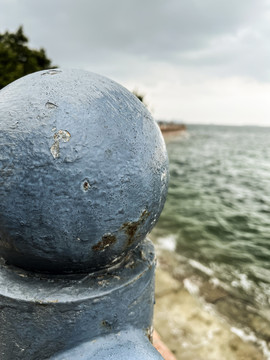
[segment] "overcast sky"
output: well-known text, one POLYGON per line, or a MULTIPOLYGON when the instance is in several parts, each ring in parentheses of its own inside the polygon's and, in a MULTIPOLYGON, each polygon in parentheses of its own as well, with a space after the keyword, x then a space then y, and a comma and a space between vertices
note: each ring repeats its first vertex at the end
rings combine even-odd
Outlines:
POLYGON ((33 48, 44 47, 49 58, 59 67, 80 68, 99 73, 115 80, 131 90, 136 89, 145 94, 151 111, 156 119, 171 120, 181 120, 186 123, 197 123, 270 125, 270 0, 75 0, 0 0, 0 31, 14 31, 22 24, 33 48))

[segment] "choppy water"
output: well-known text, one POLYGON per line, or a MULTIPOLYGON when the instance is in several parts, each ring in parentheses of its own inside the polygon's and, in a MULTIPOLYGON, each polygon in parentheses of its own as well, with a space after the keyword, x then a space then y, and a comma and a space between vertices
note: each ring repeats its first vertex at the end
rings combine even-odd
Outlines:
POLYGON ((224 288, 227 294, 221 302, 217 301, 216 305, 222 313, 235 322, 235 326, 246 331, 257 339, 263 340, 263 346, 270 345, 270 128, 248 127, 198 126, 189 126, 187 135, 171 137, 166 141, 170 162, 170 186, 166 205, 153 235, 160 242, 171 241, 176 243, 176 252, 182 255, 194 269, 194 273, 203 279, 224 288))

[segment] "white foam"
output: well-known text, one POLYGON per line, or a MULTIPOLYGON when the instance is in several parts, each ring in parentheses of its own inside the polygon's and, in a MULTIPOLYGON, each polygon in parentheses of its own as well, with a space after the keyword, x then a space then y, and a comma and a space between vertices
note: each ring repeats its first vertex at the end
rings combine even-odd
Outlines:
POLYGON ((213 285, 215 286, 213 287, 217 287, 222 285, 221 281, 217 278, 214 277, 210 279, 209 282, 213 285))
POLYGON ((270 360, 270 350, 267 344, 264 340, 258 339, 254 333, 252 332, 250 332, 248 333, 241 329, 235 327, 231 327, 230 331, 242 339, 243 341, 248 342, 252 342, 259 346, 261 349, 266 359, 266 360, 270 360))
POLYGON ((161 237, 157 239, 158 245, 161 249, 167 250, 173 252, 176 250, 176 236, 172 234, 169 235, 165 237, 161 237))
POLYGON ((246 291, 250 290, 251 289, 253 284, 252 281, 249 280, 247 275, 237 272, 236 275, 239 278, 232 281, 231 284, 234 287, 238 287, 244 289, 246 291))
POLYGON ((257 340, 257 337, 252 333, 247 334, 244 330, 235 327, 231 327, 231 332, 238 336, 239 337, 243 340, 247 342, 249 341, 254 342, 258 341, 257 340))
POLYGON ((200 263, 195 260, 190 259, 189 262, 189 263, 192 267, 197 269, 206 274, 209 276, 212 276, 214 274, 213 270, 207 267, 200 263))
POLYGON ((185 288, 190 294, 194 295, 198 295, 199 293, 199 286, 193 283, 190 279, 186 278, 187 279, 184 279, 183 283, 185 288))

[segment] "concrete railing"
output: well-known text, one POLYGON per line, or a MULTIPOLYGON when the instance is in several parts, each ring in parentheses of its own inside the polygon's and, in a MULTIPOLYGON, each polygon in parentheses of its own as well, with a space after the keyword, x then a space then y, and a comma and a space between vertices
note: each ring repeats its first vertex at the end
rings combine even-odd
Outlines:
POLYGON ((0 257, 0 356, 1 360, 32 359, 126 359, 160 359, 161 357, 150 343, 154 300, 154 278, 155 258, 153 246, 145 237, 155 224, 163 208, 168 186, 168 161, 164 142, 159 129, 148 112, 138 99, 125 89, 111 80, 95 74, 82 71, 56 69, 36 73, 20 79, 0 91, 0 257))

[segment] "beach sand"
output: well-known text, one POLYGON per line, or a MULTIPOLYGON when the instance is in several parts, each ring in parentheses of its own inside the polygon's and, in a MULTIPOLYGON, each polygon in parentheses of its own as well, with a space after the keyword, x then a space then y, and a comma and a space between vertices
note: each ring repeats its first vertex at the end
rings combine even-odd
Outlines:
MULTIPOLYGON (((180 277, 175 276, 174 271, 178 264, 172 253, 166 250, 157 248, 156 291, 156 301, 154 317, 154 326, 160 335, 162 340, 172 352, 178 360, 263 360, 265 358, 261 350, 253 343, 244 341, 233 332, 232 326, 219 315, 214 309, 211 304, 207 303, 194 294, 192 296, 192 288, 190 288, 185 280, 180 277)), ((223 298, 224 294, 218 289, 209 293, 209 298, 213 303, 223 298)))

